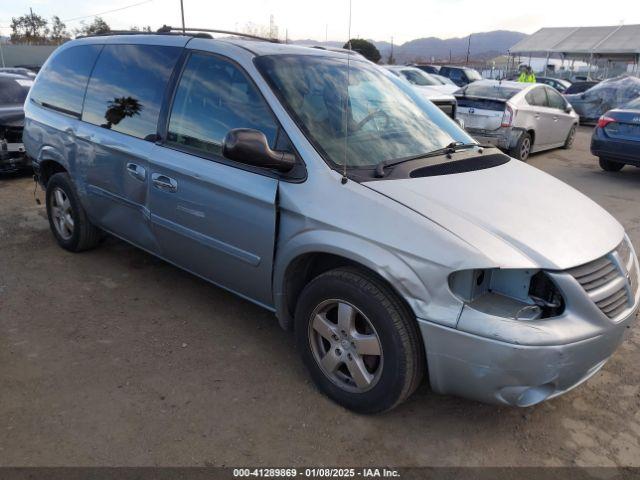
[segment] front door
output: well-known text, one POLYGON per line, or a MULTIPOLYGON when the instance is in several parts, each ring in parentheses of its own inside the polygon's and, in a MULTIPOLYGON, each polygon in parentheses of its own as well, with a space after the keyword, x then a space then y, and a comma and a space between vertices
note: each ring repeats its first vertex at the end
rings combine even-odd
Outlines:
POLYGON ((224 159, 221 153, 222 139, 232 128, 254 128, 265 133, 271 147, 275 148, 280 129, 268 106, 248 76, 235 64, 218 55, 193 51, 188 59, 178 84, 169 118, 166 139, 162 145, 158 145, 150 163, 150 203, 151 221, 163 257, 188 270, 263 305, 272 306, 271 274, 276 232, 276 200, 279 179, 269 172, 245 167, 224 159))
POLYGON ((564 144, 568 136, 570 130, 573 126, 576 120, 566 111, 567 107, 567 101, 556 90, 550 87, 546 87, 549 103, 549 107, 552 111, 552 115, 553 125, 554 125, 552 143, 557 144, 564 144))

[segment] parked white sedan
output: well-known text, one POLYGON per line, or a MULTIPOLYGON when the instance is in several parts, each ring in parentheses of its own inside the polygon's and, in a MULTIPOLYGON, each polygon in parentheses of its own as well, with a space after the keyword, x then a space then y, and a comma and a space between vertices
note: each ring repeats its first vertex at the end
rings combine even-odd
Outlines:
POLYGON ((431 75, 415 67, 405 66, 385 66, 385 68, 398 77, 409 83, 419 92, 441 109, 445 113, 452 118, 456 118, 457 103, 453 93, 460 88, 455 85, 449 85, 435 78, 431 75))
POLYGON ((456 93, 458 104, 458 117, 464 122, 465 128, 474 138, 482 143, 494 145, 515 158, 526 161, 530 153, 560 147, 571 148, 579 119, 572 107, 555 89, 543 84, 524 83, 492 80, 481 80, 465 86, 456 93))

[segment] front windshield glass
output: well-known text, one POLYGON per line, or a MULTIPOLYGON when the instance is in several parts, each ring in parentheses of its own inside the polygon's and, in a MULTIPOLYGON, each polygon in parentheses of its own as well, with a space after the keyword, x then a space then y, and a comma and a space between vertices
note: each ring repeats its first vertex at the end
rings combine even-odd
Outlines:
POLYGON ((295 54, 258 57, 255 61, 259 70, 302 130, 326 159, 336 165, 346 165, 350 167, 372 167, 384 161, 388 162, 423 155, 445 147, 453 142, 469 143, 474 141, 432 103, 421 99, 420 93, 414 93, 412 87, 369 62, 351 60, 349 70, 349 85, 347 89, 347 63, 345 58, 295 54))
POLYGON ((416 69, 405 69, 401 71, 401 72, 404 77, 411 83, 415 85, 422 86, 437 86, 441 84, 433 79, 427 74, 420 70, 416 69))

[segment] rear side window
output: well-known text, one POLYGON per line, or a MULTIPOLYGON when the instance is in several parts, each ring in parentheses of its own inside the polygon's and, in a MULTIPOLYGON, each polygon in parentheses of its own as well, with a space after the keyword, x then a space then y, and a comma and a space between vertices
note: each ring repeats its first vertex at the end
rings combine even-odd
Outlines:
POLYGON ((536 106, 547 107, 548 105, 547 96, 544 87, 535 88, 526 94, 525 97, 526 100, 529 105, 536 106))
POLYGON ((214 55, 195 53, 190 57, 184 70, 176 92, 169 124, 167 139, 168 143, 206 154, 221 155, 222 141, 229 130, 236 128, 249 128, 258 130, 265 134, 271 148, 276 148, 278 126, 268 106, 254 85, 240 68, 232 63, 214 55))
POLYGON ((36 82, 32 88, 31 99, 41 105, 79 118, 81 113, 83 99, 88 79, 97 57, 102 47, 101 45, 80 45, 63 50, 51 58, 40 72, 36 82))
POLYGON ((82 120, 115 131, 144 139, 157 133, 157 124, 166 87, 170 76, 182 49, 178 47, 147 45, 112 45, 105 46, 97 61, 87 89, 82 120))

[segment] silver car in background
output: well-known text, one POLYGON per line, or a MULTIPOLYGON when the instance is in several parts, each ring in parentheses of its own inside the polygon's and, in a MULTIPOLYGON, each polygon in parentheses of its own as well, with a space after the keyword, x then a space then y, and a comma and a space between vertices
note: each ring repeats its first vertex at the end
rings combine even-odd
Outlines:
POLYGON ((469 84, 456 93, 458 104, 458 118, 463 120, 467 132, 480 142, 496 146, 514 158, 525 161, 531 153, 559 147, 571 148, 579 121, 579 118, 569 103, 553 88, 543 84, 522 83, 507 81, 483 80, 469 84))

